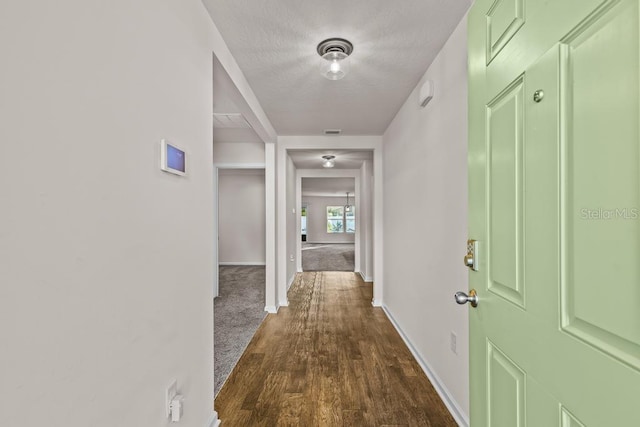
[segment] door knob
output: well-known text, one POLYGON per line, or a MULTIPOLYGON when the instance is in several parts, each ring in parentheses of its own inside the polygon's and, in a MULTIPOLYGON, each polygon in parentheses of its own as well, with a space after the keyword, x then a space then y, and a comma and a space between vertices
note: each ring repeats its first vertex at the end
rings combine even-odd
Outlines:
POLYGON ((473 289, 469 291, 469 296, 465 293, 460 291, 455 294, 455 302, 461 305, 468 303, 470 303, 472 307, 477 307, 478 303, 478 297, 476 292, 475 289, 473 289))

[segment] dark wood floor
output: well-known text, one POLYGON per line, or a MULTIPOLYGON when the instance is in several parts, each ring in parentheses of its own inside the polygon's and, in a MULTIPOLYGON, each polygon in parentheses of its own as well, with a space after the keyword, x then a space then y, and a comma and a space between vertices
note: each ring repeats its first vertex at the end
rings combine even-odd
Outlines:
POLYGON ((372 286, 353 273, 335 272, 306 272, 298 275, 289 292, 290 307, 282 307, 277 315, 271 314, 263 322, 217 397, 215 407, 224 426, 323 426, 456 426, 455 422, 406 346, 382 310, 371 306, 372 286))

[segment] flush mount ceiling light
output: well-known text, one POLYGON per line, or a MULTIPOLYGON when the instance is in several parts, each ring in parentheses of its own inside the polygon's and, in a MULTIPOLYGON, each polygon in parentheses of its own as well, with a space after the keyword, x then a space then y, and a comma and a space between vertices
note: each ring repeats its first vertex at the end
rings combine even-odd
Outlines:
POLYGON ((331 155, 325 155, 323 156, 322 157, 323 161, 322 166, 326 168, 333 168, 335 164, 335 156, 331 155))
POLYGON ((340 38, 330 38, 319 43, 317 47, 317 53, 323 58, 320 70, 322 75, 329 80, 337 80, 341 79, 347 74, 349 67, 349 56, 353 51, 353 44, 347 40, 340 38))

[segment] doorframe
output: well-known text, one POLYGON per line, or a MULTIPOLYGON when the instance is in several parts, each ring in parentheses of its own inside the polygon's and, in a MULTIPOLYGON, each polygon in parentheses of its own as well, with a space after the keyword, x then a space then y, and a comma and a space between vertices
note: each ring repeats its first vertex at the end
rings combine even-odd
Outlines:
MULTIPOLYGON (((213 240, 215 247, 213 263, 214 263, 213 288, 213 292, 214 298, 219 296, 219 170, 262 170, 266 172, 266 167, 265 163, 214 163, 213 166, 214 210, 214 227, 213 240)), ((269 268, 266 265, 269 261, 268 257, 265 259, 265 268, 269 268)), ((267 186, 265 181, 265 197, 267 192, 267 186)), ((266 242, 267 250, 269 247, 269 242, 266 242)), ((265 223, 267 219, 265 213, 265 223)), ((265 303, 265 310, 266 308, 266 301, 265 303)))
MULTIPOLYGON (((296 169, 296 189, 295 196, 296 212, 301 212, 302 202, 302 178, 323 178, 327 179, 336 178, 353 178, 355 182, 355 206, 356 210, 355 215, 356 226, 355 237, 355 255, 354 272, 362 273, 361 259, 360 254, 362 249, 360 244, 362 223, 361 218, 360 199, 361 186, 360 179, 360 169, 333 169, 329 170, 315 169, 296 169)), ((296 272, 302 272, 302 242, 297 233, 296 245, 296 272)), ((296 231, 300 234, 301 226, 301 219, 300 215, 296 215, 296 231)))
POLYGON ((277 267, 276 285, 274 291, 279 306, 288 306, 286 273, 287 269, 286 244, 287 239, 286 230, 286 189, 287 179, 286 168, 288 151, 295 150, 365 150, 373 152, 373 183, 371 187, 371 201, 372 211, 370 216, 373 224, 372 246, 373 254, 373 293, 372 306, 382 307, 384 286, 383 279, 383 236, 384 211, 383 202, 383 160, 382 156, 383 136, 278 136, 276 147, 277 151, 276 155, 277 173, 276 179, 277 189, 276 193, 277 235, 276 239, 278 259, 276 263, 277 267))

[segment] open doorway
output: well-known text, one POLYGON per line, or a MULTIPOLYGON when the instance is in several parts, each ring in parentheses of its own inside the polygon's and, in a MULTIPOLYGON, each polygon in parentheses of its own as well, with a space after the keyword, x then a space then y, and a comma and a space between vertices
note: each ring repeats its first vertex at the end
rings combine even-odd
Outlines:
POLYGON ((355 191, 355 178, 302 178, 301 188, 302 196, 301 224, 305 224, 301 236, 302 244, 301 251, 302 271, 355 271, 355 246, 357 225, 356 220, 355 191))
POLYGON ((265 292, 265 241, 266 235, 265 212, 265 168, 226 168, 216 167, 217 172, 218 264, 218 293, 214 301, 214 323, 215 327, 214 346, 214 390, 217 395, 266 314, 264 310, 265 292))

